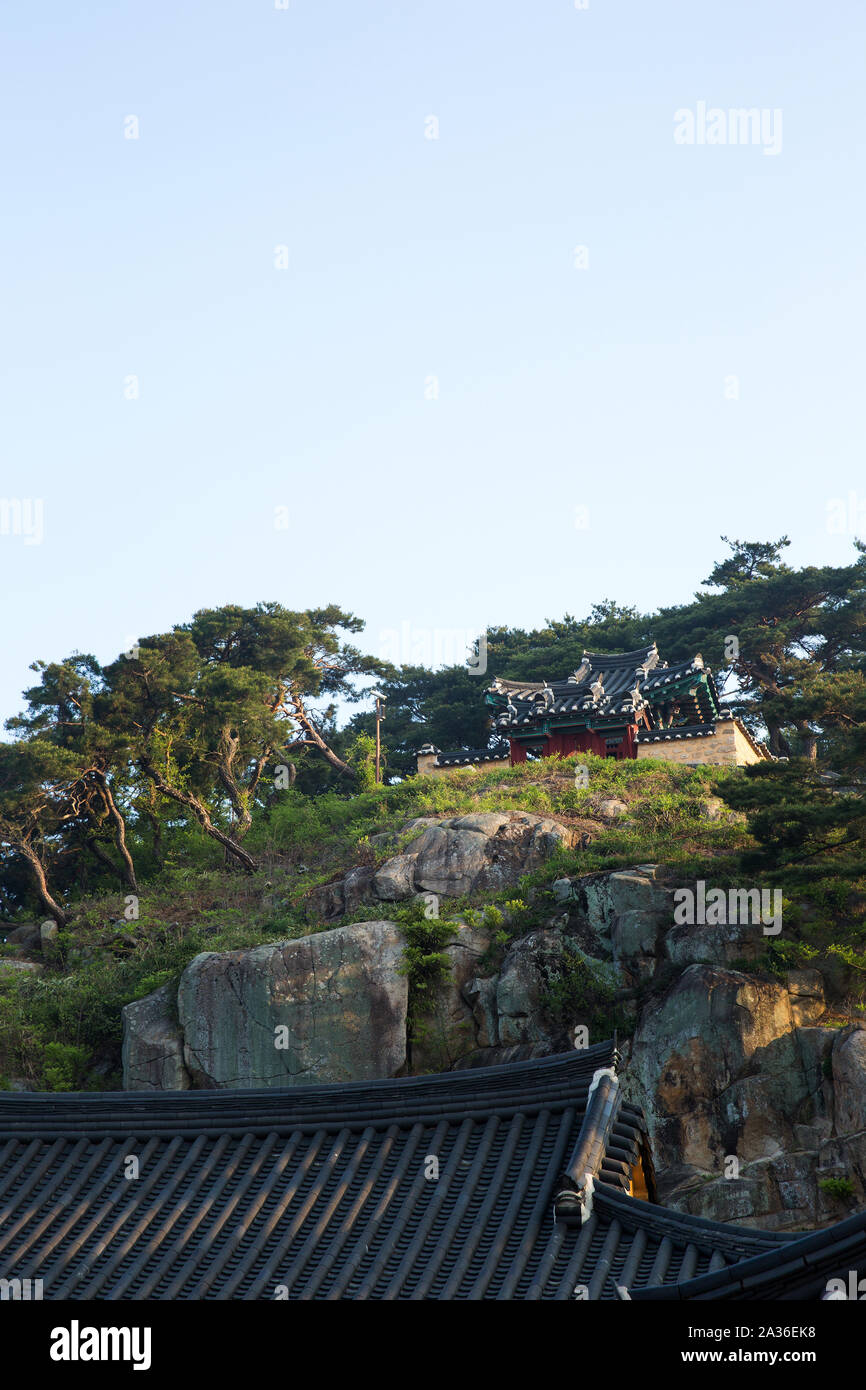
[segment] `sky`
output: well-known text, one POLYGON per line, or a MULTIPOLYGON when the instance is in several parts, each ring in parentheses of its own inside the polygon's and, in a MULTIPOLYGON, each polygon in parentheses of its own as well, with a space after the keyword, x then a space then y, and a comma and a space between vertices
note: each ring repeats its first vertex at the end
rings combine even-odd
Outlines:
POLYGON ((608 598, 646 610, 688 600, 726 550, 720 536, 765 540, 790 535, 789 564, 850 563, 854 535, 866 536, 863 406, 866 371, 866 102, 866 9, 859 0, 659 0, 330 0, 87 0, 86 5, 6 6, 0 55, 0 135, 3 169, 0 275, 0 720, 20 710, 30 662, 90 651, 103 661, 207 606, 275 600, 294 610, 335 602, 366 620, 363 649, 398 660, 461 658, 467 634, 492 624, 532 627, 608 598))

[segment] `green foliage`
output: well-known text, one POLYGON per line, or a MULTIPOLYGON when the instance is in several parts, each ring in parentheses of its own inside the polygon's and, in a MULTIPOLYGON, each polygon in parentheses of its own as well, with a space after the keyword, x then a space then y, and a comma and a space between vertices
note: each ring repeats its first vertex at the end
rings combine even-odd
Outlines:
POLYGON ((745 869, 801 867, 805 877, 824 875, 823 856, 831 855, 838 873, 840 863, 849 865, 859 872, 865 867, 864 848, 866 841, 866 796, 856 789, 846 793, 822 782, 816 767, 807 762, 796 764, 757 764, 746 769, 743 778, 725 784, 720 793, 729 806, 747 814, 749 831, 757 842, 757 847, 743 855, 745 869))
POLYGON ((614 1004, 614 987, 595 975, 580 950, 572 943, 564 942, 562 959, 551 971, 541 1003, 543 1010, 552 1024, 563 1031, 576 1024, 587 1026, 592 1042, 611 1035, 615 1028, 621 1028, 626 1022, 614 1004))
POLYGON ((437 992, 450 976, 450 959, 444 949, 455 937, 455 924, 445 919, 425 916, 423 904, 413 903, 395 913, 406 943, 400 972, 409 978, 409 1021, 410 1035, 419 1013, 427 1007, 437 992))
MULTIPOLYGON (((426 1062, 425 1071, 442 1072, 450 1069, 454 1061, 471 1048, 473 1027, 467 1023, 453 1024, 434 1006, 432 1015, 424 1018, 415 1016, 409 1036, 410 1051, 414 1059, 418 1056, 419 1048, 423 1049, 426 1062)), ((411 1071, 416 1072, 414 1064, 411 1071)))
POLYGON ((143 998, 159 989, 164 985, 177 979, 177 971, 170 969, 164 969, 141 977, 133 989, 132 998, 136 1000, 143 998))
MULTIPOLYGON (((418 666, 406 666, 379 685, 387 700, 385 722, 382 727, 389 766, 393 772, 405 776, 416 771, 416 752, 421 743, 430 742, 443 749, 485 746, 488 740, 489 717, 482 699, 484 681, 462 666, 453 666, 435 671, 418 666)), ((372 735, 375 728, 375 716, 368 712, 354 716, 349 726, 349 734, 362 733, 372 735)))
MULTIPOLYGON (((360 731, 348 746, 345 759, 355 772, 356 782, 359 791, 369 792, 376 788, 376 744, 374 736, 360 731)), ((382 764, 380 759, 380 769, 382 764)))
POLYGON ((79 1046, 54 1042, 47 1043, 44 1050, 43 1073, 47 1091, 73 1091, 81 1089, 89 1060, 89 1053, 87 1049, 79 1046))
POLYGON ((848 1200, 854 1198, 856 1194, 853 1183, 849 1178, 831 1178, 819 1179, 818 1185, 820 1190, 832 1198, 839 1200, 848 1200))
MULTIPOLYGON (((334 605, 295 613, 276 603, 261 603, 250 609, 232 605, 198 611, 190 621, 146 638, 104 668, 91 656, 76 655, 58 663, 35 662, 40 682, 25 693, 26 713, 7 722, 19 741, 0 745, 0 873, 11 857, 13 874, 4 876, 1 896, 64 921, 63 898, 92 886, 123 883, 136 892, 135 862, 151 871, 165 864, 172 850, 188 850, 183 837, 206 835, 221 848, 225 860, 253 873, 256 863, 243 845, 256 817, 264 819, 277 768, 325 758, 334 778, 354 787, 356 773, 328 745, 322 733, 332 722, 334 705, 315 713, 310 701, 359 698, 353 680, 391 669, 351 645, 344 636, 362 631, 362 621, 334 605), (50 898, 50 883, 57 882, 59 899, 50 898)), ((353 749, 360 782, 368 782, 368 751, 363 741, 353 749)))
POLYGON ((813 964, 819 953, 818 949, 803 941, 776 938, 769 939, 765 952, 755 960, 747 959, 731 961, 731 968, 745 971, 764 970, 782 979, 790 970, 803 968, 813 964))
POLYGON ((866 952, 857 950, 849 944, 833 943, 827 947, 828 954, 838 957, 851 969, 860 974, 866 973, 866 952))

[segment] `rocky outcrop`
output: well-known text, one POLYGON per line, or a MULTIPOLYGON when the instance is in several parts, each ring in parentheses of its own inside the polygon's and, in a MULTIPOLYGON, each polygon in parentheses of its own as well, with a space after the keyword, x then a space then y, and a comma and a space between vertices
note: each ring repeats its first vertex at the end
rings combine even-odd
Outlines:
MULTIPOLYGON (((866 1026, 840 1027, 828 1008, 825 978, 815 969, 791 970, 781 979, 747 973, 743 965, 767 947, 760 925, 674 925, 674 891, 655 864, 555 882, 547 924, 510 940, 479 925, 457 925, 445 949, 451 978, 410 1021, 401 931, 392 921, 359 922, 254 950, 198 956, 183 974, 176 1004, 164 990, 125 1009, 124 1083, 132 1088, 274 1086, 356 1080, 501 1062, 574 1046, 576 1027, 588 1026, 590 1044, 610 1035, 614 1007, 627 1057, 626 1087, 647 1115, 659 1193, 666 1204, 698 1215, 772 1229, 795 1230, 826 1224, 866 1201, 866 1026)), ((382 903, 507 885, 564 841, 564 828, 541 817, 488 814, 413 825, 409 835, 381 842, 395 852, 376 868, 361 865, 329 890, 344 907, 375 894, 382 903)))
POLYGON ((627 1085, 648 1116, 660 1195, 668 1204, 699 1215, 780 1230, 808 1228, 838 1219, 854 1203, 866 1204, 866 1035, 859 1027, 844 1033, 829 1025, 825 980, 816 969, 793 970, 777 981, 744 973, 744 967, 767 949, 761 925, 751 922, 674 924, 674 891, 657 866, 643 865, 631 870, 556 881, 552 888, 561 932, 615 971, 628 1012, 637 1006, 627 1085), (844 1180, 826 1188, 826 1179, 844 1180))
POLYGON ((594 984, 599 996, 613 986, 616 976, 612 966, 584 953, 577 944, 558 929, 534 932, 516 941, 506 956, 496 981, 495 998, 495 1044, 502 1047, 524 1044, 546 1043, 552 1048, 572 1044, 575 1026, 589 1026, 577 1006, 573 1019, 561 1020, 551 1007, 551 993, 557 983, 579 968, 584 966, 590 994, 594 984))
POLYGON ((22 959, 3 957, 0 961, 0 973, 8 976, 37 975, 43 972, 44 966, 38 962, 22 959))
POLYGON ((26 950, 39 948, 41 935, 41 923, 27 922, 13 927, 6 924, 0 924, 0 936, 4 942, 12 946, 16 946, 26 950))
POLYGON ((570 1045, 575 1031, 548 1016, 548 996, 553 982, 580 960, 601 989, 608 989, 615 977, 612 965, 586 956, 558 928, 530 933, 514 941, 497 971, 485 973, 491 938, 486 927, 455 924, 453 939, 442 949, 449 962, 448 978, 409 1022, 408 978, 403 968, 403 936, 394 922, 358 922, 288 942, 241 951, 200 954, 184 970, 176 993, 167 986, 124 1008, 124 1087, 130 1089, 273 1087, 384 1078, 410 1069, 415 1072, 446 1070, 482 1050, 490 1062, 514 1055, 514 1047, 536 1049, 539 1055, 570 1045))
POLYGON ((821 1026, 828 1009, 818 971, 795 971, 776 983, 719 966, 693 964, 643 1010, 632 1045, 628 1084, 633 1097, 642 1104, 649 1123, 659 1194, 668 1205, 699 1215, 777 1230, 805 1229, 835 1220, 847 1209, 834 1192, 821 1185, 829 1178, 844 1179, 853 1200, 866 1203, 866 1031, 821 1026))
POLYGON ((847 1134, 866 1130, 866 1029, 854 1029, 837 1036, 832 1055, 832 1074, 836 1113, 836 1128, 840 1133, 847 1134))
MULTIPOLYGON (((402 848, 373 870, 354 869, 342 880, 316 889, 309 898, 310 914, 328 921, 352 911, 362 901, 401 902, 425 891, 448 897, 485 892, 495 892, 517 883, 520 876, 538 867, 558 847, 572 845, 576 832, 551 818, 511 811, 477 813, 438 820, 423 817, 409 823, 401 834, 402 848)), ((396 834, 370 837, 374 848, 381 849, 398 843, 396 834)))
POLYGON ((0 941, 3 945, 3 952, 0 956, 0 975, 9 978, 38 975, 42 973, 44 959, 55 953, 53 948, 58 929, 53 922, 37 923, 20 923, 14 927, 0 922, 0 941), (42 958, 35 960, 31 958, 35 952, 42 958))
POLYGON ((614 962, 624 984, 635 986, 647 983, 659 973, 670 973, 670 967, 681 969, 696 963, 721 964, 748 963, 766 951, 767 941, 761 925, 748 921, 719 924, 699 923, 678 926, 675 921, 675 888, 663 879, 660 865, 647 864, 616 872, 588 875, 578 879, 559 879, 553 885, 554 897, 564 914, 563 919, 589 952, 614 962))
POLYGON ((688 967, 665 994, 645 1007, 633 1042, 630 1071, 645 1100, 657 1165, 661 1170, 676 1163, 705 1171, 719 1170, 724 1155, 736 1154, 741 1161, 763 1158, 794 1146, 793 1123, 814 1113, 814 1099, 821 1086, 820 1057, 800 1047, 789 994, 784 985, 760 982, 747 974, 696 963, 688 967))
MULTIPOLYGON (((405 1038, 407 983, 400 971, 403 939, 393 922, 358 923, 252 951, 199 955, 183 973, 178 1006, 186 1066, 195 1086, 281 1085, 394 1074, 408 1064, 416 1071, 440 1070, 480 1049, 491 1055, 526 1046, 550 1050, 571 1045, 578 1025, 590 1027, 590 1042, 600 1041, 593 1003, 615 997, 624 1017, 636 1015, 635 990, 670 963, 672 891, 652 864, 630 870, 557 881, 552 887, 556 914, 548 927, 515 938, 495 967, 488 963, 490 932, 479 927, 455 927, 454 941, 444 949, 451 963, 450 980, 413 1023, 408 1050, 405 1038), (551 994, 580 972, 580 989, 566 993, 568 1018, 551 1008, 551 994), (276 1026, 287 1028, 285 1049, 274 1049, 276 1026)), ((361 865, 327 891, 344 905, 376 890, 391 902, 482 884, 502 883, 538 864, 569 837, 564 827, 542 816, 486 813, 438 821, 412 822, 401 837, 385 836, 382 843, 399 850, 376 870, 361 865)), ((151 1077, 151 1059, 136 1042, 127 1062, 128 1076, 151 1077)))

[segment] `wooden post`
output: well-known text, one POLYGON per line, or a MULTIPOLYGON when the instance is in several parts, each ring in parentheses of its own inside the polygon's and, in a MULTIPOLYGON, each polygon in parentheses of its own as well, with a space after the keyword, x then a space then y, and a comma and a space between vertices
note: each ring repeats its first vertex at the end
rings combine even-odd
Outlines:
POLYGON ((380 735, 380 725, 385 716, 382 703, 385 698, 378 691, 376 694, 376 750, 375 773, 375 782, 378 787, 380 783, 381 738, 380 735))

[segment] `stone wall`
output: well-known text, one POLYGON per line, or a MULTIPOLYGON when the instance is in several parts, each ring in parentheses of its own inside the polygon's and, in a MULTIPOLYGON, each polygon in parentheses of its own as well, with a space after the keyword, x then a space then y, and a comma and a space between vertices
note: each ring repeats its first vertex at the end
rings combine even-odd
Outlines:
POLYGON ((763 760, 738 720, 724 720, 717 723, 714 734, 694 735, 688 738, 637 744, 637 758, 653 758, 667 760, 685 765, 701 765, 746 766, 763 760))

